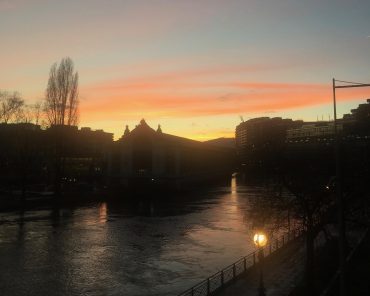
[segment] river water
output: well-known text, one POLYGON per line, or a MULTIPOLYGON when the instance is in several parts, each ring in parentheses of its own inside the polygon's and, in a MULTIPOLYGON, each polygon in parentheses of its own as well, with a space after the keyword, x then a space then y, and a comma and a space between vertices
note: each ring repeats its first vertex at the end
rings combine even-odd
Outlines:
POLYGON ((252 239, 253 234, 247 211, 250 200, 262 194, 262 188, 254 186, 237 186, 234 178, 229 186, 215 187, 203 192, 193 193, 191 197, 174 198, 159 201, 147 199, 133 202, 102 202, 90 203, 83 206, 50 208, 0 214, 0 295, 9 295, 175 295, 179 293, 254 250, 252 239))

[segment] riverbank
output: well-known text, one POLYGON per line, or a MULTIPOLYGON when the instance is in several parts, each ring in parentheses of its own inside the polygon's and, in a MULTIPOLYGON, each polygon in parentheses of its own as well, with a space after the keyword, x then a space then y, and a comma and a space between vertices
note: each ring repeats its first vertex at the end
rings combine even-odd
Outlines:
MULTIPOLYGON (((306 251, 303 237, 298 241, 294 242, 284 248, 277 254, 270 258, 266 258, 263 267, 263 279, 266 295, 273 296, 287 295, 292 296, 312 296, 312 294, 308 294, 308 290, 305 284, 305 271, 306 251)), ((369 251, 370 247, 370 234, 362 228, 350 231, 348 238, 352 241, 349 245, 350 251, 347 260, 346 287, 347 291, 347 295, 367 295, 370 290, 370 255, 369 251)), ((337 239, 333 238, 326 240, 322 234, 316 239, 315 248, 314 295, 329 296, 335 296, 340 294, 339 289, 339 281, 336 275, 339 261, 337 239)), ((260 269, 256 268, 251 270, 234 282, 214 294, 216 296, 253 296, 257 295, 260 288, 260 269)))
MULTIPOLYGON (((303 274, 304 264, 304 256, 305 252, 304 245, 304 237, 302 237, 284 247, 277 253, 264 259, 263 270, 263 279, 266 295, 272 296, 277 295, 288 295, 296 283, 301 280, 303 274)), ((258 295, 260 284, 260 271, 259 267, 255 268, 248 272, 239 279, 223 289, 220 290, 213 295, 217 296, 237 296, 241 295, 246 296, 253 296, 258 295)))

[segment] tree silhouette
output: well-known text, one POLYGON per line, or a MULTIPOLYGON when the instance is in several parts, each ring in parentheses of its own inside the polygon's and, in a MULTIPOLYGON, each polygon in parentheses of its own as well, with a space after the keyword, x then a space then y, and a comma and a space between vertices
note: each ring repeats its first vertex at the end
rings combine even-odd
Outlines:
POLYGON ((6 91, 0 91, 0 122, 4 123, 8 123, 19 122, 21 117, 22 111, 23 106, 24 108, 24 101, 21 97, 19 93, 17 92, 10 93, 6 91))
POLYGON ((259 197, 250 203, 249 216, 254 226, 263 226, 267 231, 272 233, 281 227, 287 227, 289 230, 291 221, 295 224, 303 226, 306 231, 306 265, 305 273, 306 295, 315 295, 314 276, 314 241, 320 231, 323 230, 327 240, 328 238, 324 227, 328 222, 332 223, 334 209, 333 204, 334 200, 331 185, 327 187, 328 181, 327 176, 321 175, 316 171, 311 168, 306 167, 292 173, 283 175, 276 182, 267 186, 267 195, 259 197))
POLYGON ((65 154, 64 140, 66 131, 65 127, 76 125, 78 121, 78 108, 79 104, 78 93, 78 73, 74 71, 74 65, 72 60, 68 57, 61 59, 59 66, 55 62, 51 67, 47 86, 44 104, 44 109, 48 123, 51 128, 51 133, 54 140, 54 184, 56 196, 59 196, 61 192, 61 179, 63 174, 64 162, 64 152, 65 154))
POLYGON ((78 91, 78 73, 74 71, 74 65, 72 60, 68 57, 61 59, 59 66, 55 62, 52 66, 50 70, 44 105, 44 107, 47 119, 50 126, 55 125, 76 125, 78 121, 78 108, 79 104, 78 91))

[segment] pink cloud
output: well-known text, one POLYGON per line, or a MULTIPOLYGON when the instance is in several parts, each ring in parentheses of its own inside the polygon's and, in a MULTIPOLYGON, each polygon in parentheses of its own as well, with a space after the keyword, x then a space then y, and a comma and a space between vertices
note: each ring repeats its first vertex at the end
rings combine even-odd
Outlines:
MULTIPOLYGON (((103 101, 94 100, 90 102, 88 101, 81 105, 82 109, 83 118, 89 118, 89 120, 98 119, 102 120, 107 118, 116 119, 128 117, 134 119, 145 116, 150 118, 173 117, 171 118, 184 117, 224 115, 233 115, 243 113, 260 113, 269 110, 273 110, 278 111, 312 106, 331 103, 332 99, 331 86, 323 84, 303 84, 269 83, 246 83, 242 86, 249 87, 253 87, 254 92, 240 92, 226 96, 224 99, 220 100, 220 96, 213 93, 201 93, 197 94, 191 93, 174 93, 173 95, 157 93, 153 90, 149 93, 131 92, 127 94, 124 92, 118 92, 113 95, 107 95, 103 101)), ((337 96, 340 101, 358 100, 369 96, 369 90, 363 89, 353 89, 344 91, 337 96)), ((236 86, 239 90, 240 86, 238 83, 230 83, 226 85, 236 86)))

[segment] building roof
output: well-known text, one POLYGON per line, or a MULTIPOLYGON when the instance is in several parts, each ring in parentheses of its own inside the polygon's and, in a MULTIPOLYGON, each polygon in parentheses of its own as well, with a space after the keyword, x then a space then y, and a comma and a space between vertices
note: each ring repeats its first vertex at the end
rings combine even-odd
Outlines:
POLYGON ((137 126, 130 132, 126 132, 129 129, 126 129, 125 134, 121 137, 118 141, 122 143, 129 141, 134 138, 141 138, 154 140, 160 142, 165 142, 169 144, 182 145, 180 146, 196 147, 209 149, 214 150, 225 150, 222 148, 213 146, 213 145, 190 139, 169 134, 163 133, 161 128, 159 125, 157 131, 152 128, 148 125, 143 118, 137 126))

